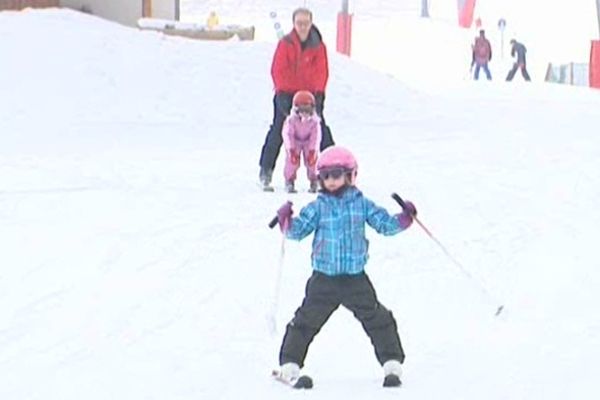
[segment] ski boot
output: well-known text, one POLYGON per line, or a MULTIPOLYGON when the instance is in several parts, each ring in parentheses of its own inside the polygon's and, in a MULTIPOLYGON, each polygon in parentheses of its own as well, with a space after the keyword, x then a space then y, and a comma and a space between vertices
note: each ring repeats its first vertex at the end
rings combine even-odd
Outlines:
POLYGON ((288 181, 290 182, 286 182, 285 187, 286 191, 289 193, 296 193, 297 191, 295 188, 294 181, 288 181))
POLYGON ((259 175, 259 177, 263 190, 263 191, 272 192, 274 191, 274 188, 271 186, 272 172, 271 170, 261 167, 259 175))
POLYGON ((274 370, 271 375, 278 381, 285 384, 290 387, 297 389, 311 389, 313 386, 313 382, 311 377, 307 375, 300 375, 300 369, 298 364, 291 362, 282 365, 280 370, 274 370))
POLYGON ((316 181, 310 181, 310 186, 308 191, 311 193, 316 193, 318 190, 318 181, 314 180, 316 181))
POLYGON ((400 362, 396 360, 389 360, 384 363, 383 367, 385 378, 384 377, 383 387, 398 387, 402 384, 400 378, 402 374, 402 371, 400 362))

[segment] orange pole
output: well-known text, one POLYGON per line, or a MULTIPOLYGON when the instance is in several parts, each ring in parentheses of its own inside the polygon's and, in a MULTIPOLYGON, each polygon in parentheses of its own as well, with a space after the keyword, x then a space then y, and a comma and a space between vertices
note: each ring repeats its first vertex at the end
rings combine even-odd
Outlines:
POLYGON ((152 1, 150 0, 142 0, 142 16, 145 18, 151 18, 152 16, 152 1))

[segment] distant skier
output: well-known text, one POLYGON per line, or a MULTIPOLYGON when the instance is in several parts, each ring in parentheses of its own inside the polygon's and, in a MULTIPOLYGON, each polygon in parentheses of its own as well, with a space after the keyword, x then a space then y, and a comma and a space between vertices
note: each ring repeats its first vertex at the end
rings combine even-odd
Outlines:
POLYGON ((333 312, 341 305, 349 309, 360 322, 372 342, 377 359, 383 367, 385 387, 400 386, 401 368, 405 356, 398 333, 396 322, 391 312, 378 301, 375 290, 364 269, 368 256, 368 242, 365 236, 365 223, 386 236, 394 235, 410 227, 417 212, 412 202, 406 202, 406 209, 400 214, 392 215, 365 197, 355 185, 358 164, 351 151, 339 146, 332 146, 323 151, 316 162, 321 191, 316 199, 303 208, 297 217, 293 218, 292 203, 287 201, 278 211, 278 223, 288 239, 301 240, 314 232, 311 257, 313 272, 306 285, 306 294, 301 306, 296 310, 294 318, 288 323, 279 354, 280 370, 279 378, 294 383, 300 376, 300 370, 303 366, 309 345, 333 312))
POLYGON ((214 10, 209 13, 209 15, 207 19, 206 25, 209 30, 215 29, 219 24, 219 18, 217 13, 214 10))
POLYGON ((283 141, 286 151, 286 158, 284 170, 284 174, 286 189, 290 194, 296 191, 295 186, 296 174, 300 166, 300 159, 302 155, 307 170, 307 175, 310 183, 310 187, 309 191, 313 193, 317 191, 318 184, 316 170, 316 164, 321 136, 320 118, 315 111, 315 98, 311 92, 307 91, 298 91, 293 98, 293 107, 292 112, 285 120, 282 132, 283 141))
POLYGON ((480 29, 479 35, 476 39, 472 47, 472 55, 471 70, 475 65, 474 77, 475 81, 479 79, 479 72, 482 67, 484 71, 488 80, 492 79, 488 64, 492 58, 492 52, 491 45, 489 41, 485 36, 485 31, 480 29))
POLYGON ((526 54, 527 50, 525 46, 521 43, 517 42, 515 39, 511 39, 510 43, 512 47, 511 50, 511 56, 514 57, 516 56, 516 61, 506 77, 506 81, 511 81, 515 75, 518 69, 520 69, 523 77, 526 81, 531 81, 530 77, 526 68, 526 54))

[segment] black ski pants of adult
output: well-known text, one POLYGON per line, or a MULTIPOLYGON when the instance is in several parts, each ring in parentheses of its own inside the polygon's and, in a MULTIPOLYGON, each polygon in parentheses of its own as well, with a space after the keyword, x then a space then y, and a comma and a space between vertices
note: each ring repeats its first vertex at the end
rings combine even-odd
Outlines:
POLYGON ((507 76, 506 81, 512 81, 517 71, 520 69, 523 77, 526 81, 530 81, 531 79, 526 68, 526 64, 522 63, 514 63, 513 67, 512 68, 509 72, 507 76))
MULTIPOLYGON (((262 168, 270 171, 274 170, 276 162, 278 156, 283 142, 282 135, 282 130, 286 117, 290 114, 292 107, 293 93, 282 92, 275 95, 273 99, 274 111, 274 116, 263 146, 261 152, 259 164, 262 168)), ((331 132, 325 121, 323 114, 325 96, 323 92, 315 94, 316 106, 316 111, 321 119, 321 130, 322 134, 320 146, 320 151, 330 146, 334 145, 331 132)))
POLYGON ((396 322, 391 312, 379 302, 372 284, 365 273, 353 275, 330 276, 314 271, 307 283, 305 297, 301 306, 296 310, 294 318, 288 323, 279 356, 280 366, 291 361, 303 367, 309 345, 333 312, 341 305, 349 309, 360 322, 374 347, 376 357, 381 365, 390 360, 397 360, 403 364, 405 356, 398 333, 396 322))

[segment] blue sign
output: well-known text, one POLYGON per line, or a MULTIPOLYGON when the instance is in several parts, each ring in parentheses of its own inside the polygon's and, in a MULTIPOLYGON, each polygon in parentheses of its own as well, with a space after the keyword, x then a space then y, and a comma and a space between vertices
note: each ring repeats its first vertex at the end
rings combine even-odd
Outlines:
POLYGON ((506 26, 506 20, 504 18, 500 18, 498 22, 498 27, 500 31, 504 31, 506 26))

